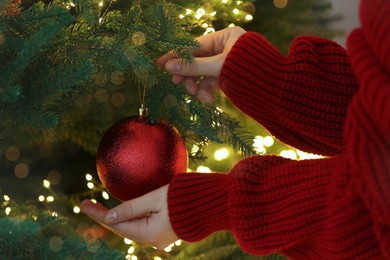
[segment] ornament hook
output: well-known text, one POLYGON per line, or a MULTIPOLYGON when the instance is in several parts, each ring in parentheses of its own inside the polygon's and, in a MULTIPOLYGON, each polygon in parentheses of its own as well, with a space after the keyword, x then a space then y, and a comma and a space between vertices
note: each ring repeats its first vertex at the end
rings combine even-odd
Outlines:
POLYGON ((139 116, 142 117, 146 116, 147 114, 147 108, 144 108, 144 106, 142 103, 141 106, 139 109, 139 116))

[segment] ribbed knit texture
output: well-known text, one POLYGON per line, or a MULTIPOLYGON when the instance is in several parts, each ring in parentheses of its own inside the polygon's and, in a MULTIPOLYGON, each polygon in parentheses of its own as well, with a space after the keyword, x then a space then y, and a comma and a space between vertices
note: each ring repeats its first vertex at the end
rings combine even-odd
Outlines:
POLYGON ((258 255, 279 252, 293 259, 390 259, 390 0, 362 0, 360 14, 362 27, 352 32, 348 39, 348 53, 341 47, 330 41, 314 37, 299 37, 292 44, 289 55, 285 57, 261 36, 254 33, 246 33, 236 43, 225 61, 220 78, 221 88, 237 107, 255 119, 281 140, 302 150, 328 155, 324 159, 301 161, 294 161, 274 156, 255 156, 241 161, 227 174, 185 174, 174 177, 168 190, 168 204, 171 223, 177 235, 187 241, 199 241, 211 233, 220 230, 230 230, 245 251, 258 255))

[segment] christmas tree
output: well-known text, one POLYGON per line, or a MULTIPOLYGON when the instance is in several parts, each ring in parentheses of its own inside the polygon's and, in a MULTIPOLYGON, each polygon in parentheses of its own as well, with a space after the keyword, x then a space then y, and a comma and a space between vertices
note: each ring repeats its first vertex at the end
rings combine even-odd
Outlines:
MULTIPOLYGON (((0 117, 0 202, 0 259, 46 258, 73 259, 81 258, 92 259, 118 258, 141 259, 255 259, 241 251, 229 233, 220 232, 197 244, 185 244, 180 241, 162 251, 115 236, 78 213, 80 201, 84 198, 93 198, 104 202, 109 208, 117 203, 104 189, 96 176, 95 157, 98 144, 105 130, 118 120, 136 114, 141 105, 147 107, 152 120, 161 118, 178 129, 186 144, 190 159, 190 170, 227 172, 239 160, 249 155, 271 153, 295 159, 316 157, 288 147, 278 142, 256 123, 240 114, 223 96, 219 96, 214 106, 203 104, 180 87, 171 83, 169 75, 155 65, 155 59, 172 50, 179 59, 192 62, 192 52, 199 47, 194 38, 229 26, 240 25, 248 30, 260 32, 285 53, 293 37, 302 34, 315 34, 331 38, 333 34, 325 25, 338 18, 329 14, 331 7, 327 1, 304 0, 289 2, 281 0, 267 1, 233 1, 229 0, 197 1, 128 1, 60 0, 37 2, 0 0, 0 117)), ((282 257, 274 254, 270 259, 282 257)))

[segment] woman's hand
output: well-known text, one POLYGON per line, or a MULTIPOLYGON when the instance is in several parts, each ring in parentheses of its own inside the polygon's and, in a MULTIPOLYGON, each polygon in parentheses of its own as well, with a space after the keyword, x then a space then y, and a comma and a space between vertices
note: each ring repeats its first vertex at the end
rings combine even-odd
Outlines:
POLYGON ((158 59, 157 64, 161 67, 165 68, 168 72, 172 73, 172 82, 175 84, 183 84, 188 92, 193 95, 196 95, 202 102, 212 103, 214 100, 214 94, 219 88, 218 79, 221 69, 226 57, 235 43, 246 31, 240 27, 233 27, 231 28, 227 28, 208 35, 204 35, 196 39, 200 44, 201 49, 193 53, 195 57, 196 57, 192 63, 183 63, 180 60, 176 59, 174 53, 168 53, 158 59))
POLYGON ((167 200, 168 184, 160 188, 135 199, 124 202, 110 210, 106 209, 102 204, 93 202, 89 200, 84 200, 81 204, 81 211, 108 229, 117 234, 135 241, 148 244, 157 248, 162 249, 174 242, 178 239, 171 226, 168 213, 167 200))

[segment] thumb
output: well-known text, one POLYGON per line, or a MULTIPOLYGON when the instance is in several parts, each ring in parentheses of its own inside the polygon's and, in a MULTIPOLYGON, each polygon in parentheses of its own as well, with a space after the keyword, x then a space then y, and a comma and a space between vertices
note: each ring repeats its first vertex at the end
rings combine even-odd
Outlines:
POLYGON ((208 57, 201 57, 195 58, 193 62, 188 62, 184 63, 180 60, 174 59, 170 60, 166 63, 165 68, 169 72, 184 76, 209 76, 218 77, 220 73, 223 63, 226 56, 225 52, 217 55, 208 57))
POLYGON ((113 224, 131 220, 143 217, 148 214, 152 212, 157 212, 161 210, 161 205, 157 202, 159 201, 156 197, 158 189, 133 200, 126 201, 115 207, 111 209, 105 214, 104 221, 107 224, 113 224))

